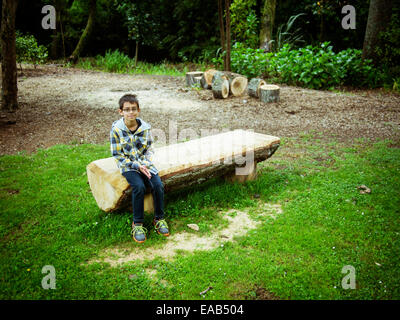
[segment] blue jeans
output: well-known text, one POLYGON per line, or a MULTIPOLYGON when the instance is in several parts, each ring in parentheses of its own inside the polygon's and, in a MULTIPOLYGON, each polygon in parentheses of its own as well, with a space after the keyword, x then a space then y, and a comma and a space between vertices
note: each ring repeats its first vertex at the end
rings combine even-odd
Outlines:
POLYGON ((132 199, 133 217, 133 221, 135 224, 144 222, 144 197, 147 187, 150 187, 153 196, 154 206, 154 213, 157 220, 164 218, 164 187, 162 182, 158 174, 151 174, 151 179, 149 179, 143 174, 136 171, 128 171, 121 174, 125 177, 132 188, 132 199))

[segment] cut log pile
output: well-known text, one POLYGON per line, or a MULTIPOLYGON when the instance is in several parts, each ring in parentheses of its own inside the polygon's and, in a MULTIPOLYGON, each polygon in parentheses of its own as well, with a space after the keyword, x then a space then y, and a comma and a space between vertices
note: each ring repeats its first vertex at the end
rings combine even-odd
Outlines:
POLYGON ((249 96, 259 99, 264 103, 279 102, 280 87, 268 84, 262 79, 258 78, 254 78, 248 81, 247 77, 236 73, 225 71, 219 71, 214 69, 210 69, 203 72, 201 71, 186 72, 186 85, 190 87, 194 86, 205 89, 212 89, 213 97, 217 99, 225 99, 232 95, 236 97, 242 96, 245 93, 246 89, 249 96))
POLYGON ((211 89, 213 93, 214 98, 221 99, 227 98, 230 94, 234 96, 240 96, 244 94, 247 88, 248 81, 247 77, 236 73, 230 72, 219 71, 214 69, 210 69, 203 72, 199 71, 194 71, 186 73, 186 85, 190 87, 195 86, 200 87, 204 89, 211 89))

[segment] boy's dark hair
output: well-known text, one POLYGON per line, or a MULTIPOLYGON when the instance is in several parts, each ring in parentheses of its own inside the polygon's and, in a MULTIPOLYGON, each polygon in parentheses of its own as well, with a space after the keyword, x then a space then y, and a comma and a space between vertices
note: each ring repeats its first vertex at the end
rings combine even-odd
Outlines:
POLYGON ((126 94, 120 98, 119 103, 119 107, 122 111, 123 107, 123 104, 126 102, 130 102, 131 104, 136 103, 139 109, 139 102, 136 95, 132 94, 126 94))

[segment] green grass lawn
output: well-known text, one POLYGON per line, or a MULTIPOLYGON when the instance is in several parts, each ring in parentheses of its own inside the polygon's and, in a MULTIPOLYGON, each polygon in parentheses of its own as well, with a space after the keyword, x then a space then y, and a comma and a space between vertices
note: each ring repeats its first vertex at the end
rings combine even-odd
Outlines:
MULTIPOLYGON (((259 165, 259 179, 243 184, 228 184, 222 179, 215 179, 180 193, 166 194, 166 217, 173 233, 183 232, 187 223, 197 223, 200 227, 199 235, 209 235, 215 230, 224 226, 225 219, 217 212, 221 209, 257 208, 257 200, 281 205, 284 212, 275 219, 265 218, 257 228, 247 233, 237 235, 232 242, 228 242, 214 250, 191 253, 181 252, 172 261, 160 259, 130 262, 117 267, 102 262, 86 264, 104 249, 115 246, 141 246, 130 239, 131 213, 127 211, 116 213, 105 213, 98 209, 87 182, 86 165, 94 160, 109 156, 109 145, 59 145, 30 155, 0 156, 0 175, 1 299, 257 299, 257 289, 262 288, 272 296, 281 299, 400 299, 400 149, 390 147, 390 141, 375 143, 358 140, 351 144, 323 143, 318 134, 305 134, 296 139, 283 139, 281 146, 272 158, 259 165), (54 266, 56 273, 56 289, 43 290, 42 285, 42 268, 47 265, 54 266), (347 265, 355 267, 356 289, 343 289, 341 284, 345 274, 340 271, 347 265), (364 184, 373 191, 369 194, 360 194, 356 187, 364 184), (198 294, 210 286, 214 287, 203 298, 198 294), (146 270, 157 272, 157 276, 150 276, 146 270)), ((143 248, 161 247, 168 239, 162 238, 151 232, 143 248)), ((151 216, 147 215, 145 224, 150 224, 151 216)))

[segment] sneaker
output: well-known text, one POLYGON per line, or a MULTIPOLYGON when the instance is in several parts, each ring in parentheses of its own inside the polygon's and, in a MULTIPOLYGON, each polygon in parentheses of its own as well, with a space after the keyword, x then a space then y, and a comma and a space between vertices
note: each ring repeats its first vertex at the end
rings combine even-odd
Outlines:
POLYGON ((146 239, 146 235, 147 229, 145 228, 140 224, 136 225, 133 222, 132 226, 132 230, 131 232, 133 240, 139 243, 143 243, 146 239))
POLYGON ((168 226, 165 220, 163 219, 159 220, 155 220, 154 218, 153 222, 155 229, 157 233, 162 235, 165 236, 169 236, 169 231, 168 226))

